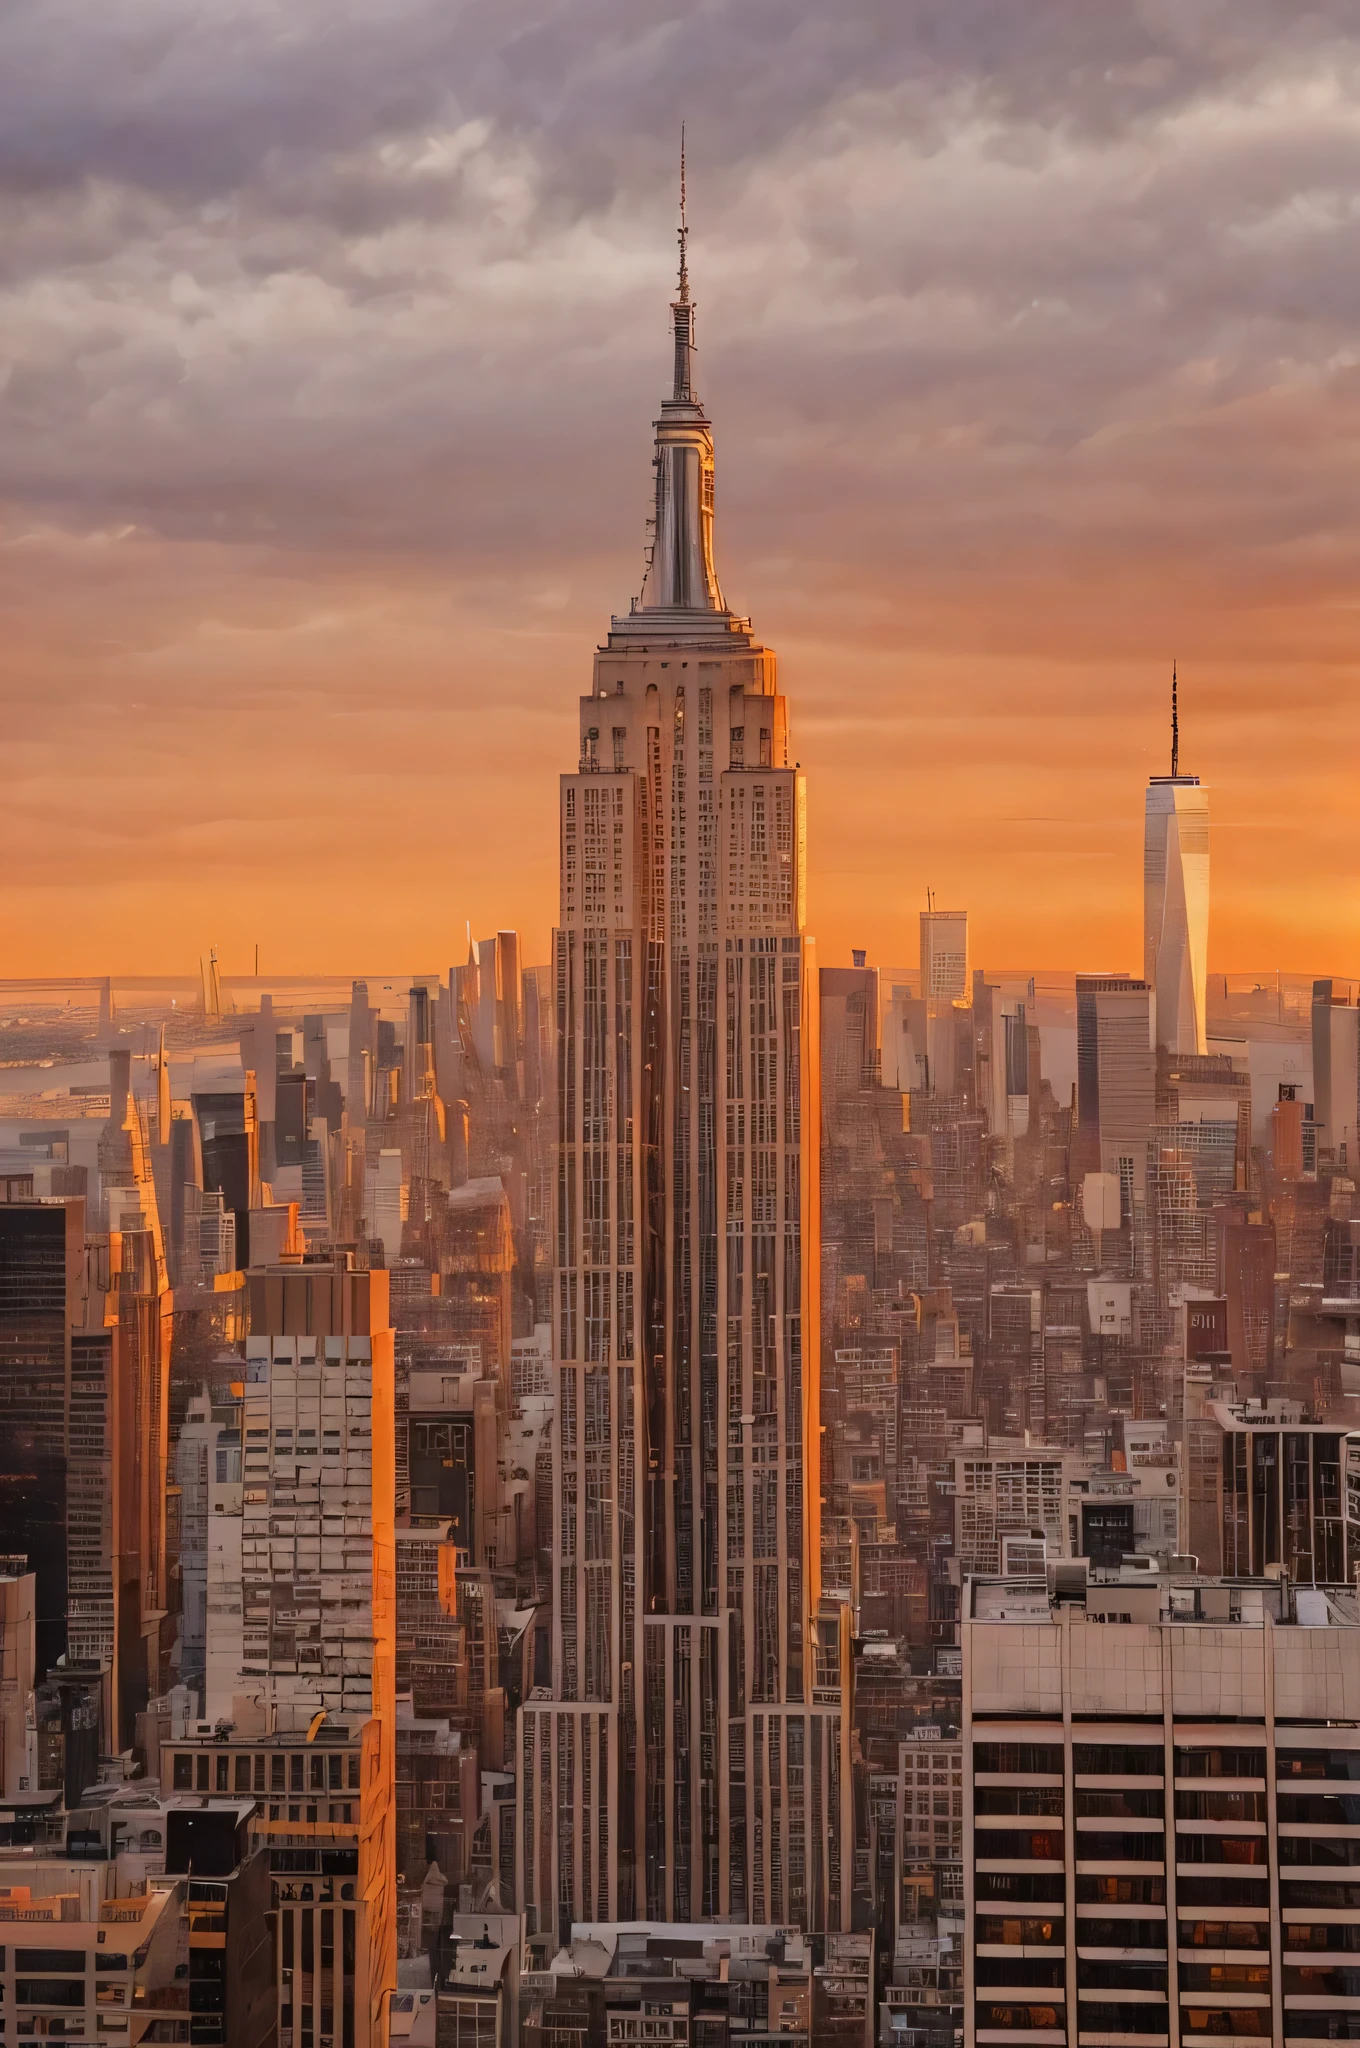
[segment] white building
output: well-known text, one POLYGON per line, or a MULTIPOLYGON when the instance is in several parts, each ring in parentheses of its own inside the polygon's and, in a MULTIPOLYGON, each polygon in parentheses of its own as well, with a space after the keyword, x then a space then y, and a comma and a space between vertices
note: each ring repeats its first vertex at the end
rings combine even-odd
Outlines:
MULTIPOLYGON (((963 1829, 962 1746, 959 1740, 942 1737, 939 1726, 928 1724, 912 1730, 910 1737, 899 1744, 897 1841, 899 1866, 936 1862, 956 1862, 961 1858, 963 1829)), ((896 1918, 899 1925, 916 1917, 904 1911, 900 1884, 896 1918)))
POLYGON ((1193 1054, 1207 1052, 1206 1017, 1207 942, 1209 909, 1209 797, 1196 776, 1152 776, 1146 794, 1144 865, 1144 977, 1155 989, 1155 1043, 1174 1053, 1193 1054))
POLYGON ((386 1274, 353 1273, 328 1266, 249 1274, 251 1334, 246 1338, 239 1471, 227 1445, 209 1476, 206 1690, 204 1720, 236 1724, 244 1734, 305 1731, 318 1712, 358 1726, 383 1712, 383 1688, 394 1686, 393 1427, 390 1329, 370 1329, 370 1310, 386 1324, 377 1296, 386 1274), (298 1292, 296 1314, 282 1292, 288 1281, 298 1292))
POLYGON ((1360 1158, 1357 1132, 1360 1127, 1360 1010, 1348 1002, 1329 979, 1315 981, 1312 1008, 1312 1080, 1315 1120, 1319 1127, 1319 1142, 1333 1148, 1352 1169, 1360 1158))

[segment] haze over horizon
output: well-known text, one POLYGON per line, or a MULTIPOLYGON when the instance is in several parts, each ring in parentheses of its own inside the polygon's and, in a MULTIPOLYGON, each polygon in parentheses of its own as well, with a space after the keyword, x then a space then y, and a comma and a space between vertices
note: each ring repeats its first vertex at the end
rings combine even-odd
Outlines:
POLYGON ((809 793, 809 923, 827 960, 912 961, 924 892, 969 911, 980 965, 1140 967, 1142 785, 1166 764, 1170 662, 1180 662, 1182 765, 1212 786, 1211 971, 1348 971, 1357 948, 1355 598, 1360 27, 1341 5, 1142 5, 1123 10, 859 5, 790 25, 771 0, 688 8, 354 0, 348 5, 113 0, 96 19, 63 0, 19 0, 0 25, 0 204, 3 208, 0 545, 6 780, 2 954, 8 974, 188 969, 214 940, 225 971, 318 970, 462 958, 464 928, 519 927, 539 960, 556 910, 556 777, 576 765, 575 716, 595 645, 640 584, 652 420, 667 380, 678 122, 687 120, 700 387, 717 439, 717 560, 727 600, 776 651, 809 793))

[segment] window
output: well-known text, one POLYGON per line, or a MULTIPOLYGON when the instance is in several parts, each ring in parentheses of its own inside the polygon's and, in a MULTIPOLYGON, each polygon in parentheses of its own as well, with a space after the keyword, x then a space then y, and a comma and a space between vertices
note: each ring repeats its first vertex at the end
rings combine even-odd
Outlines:
POLYGON ((19 2005, 59 2006, 64 2007, 83 2006, 85 2002, 85 1989, 83 1979, 30 1979, 18 1978, 15 1984, 15 1998, 19 2005))
POLYGON ((1138 1775, 1161 1776, 1164 1768, 1164 1753, 1161 1747, 1076 1743, 1073 1752, 1074 1771, 1080 1775, 1138 1775))
POLYGON ((1263 1779, 1265 1774, 1265 1755, 1264 1750, 1229 1748, 1195 1749, 1178 1748, 1175 1752, 1175 1768, 1177 1777, 1217 1777, 1263 1779))
POLYGON ((979 1774, 1032 1775, 1061 1775, 1063 1767, 1063 1752, 1060 1744, 1024 1744, 975 1742, 973 1751, 974 1769, 979 1774))

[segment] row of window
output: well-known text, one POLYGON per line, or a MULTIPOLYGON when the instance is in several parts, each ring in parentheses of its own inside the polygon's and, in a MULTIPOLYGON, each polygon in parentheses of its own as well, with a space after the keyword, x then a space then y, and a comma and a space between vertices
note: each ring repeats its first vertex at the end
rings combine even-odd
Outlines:
MULTIPOLYGON (((1176 1820, 1238 1821, 1263 1825, 1267 1822, 1267 1799, 1264 1790, 1180 1790, 1173 1794, 1173 1809, 1176 1820)), ((1122 1788, 1096 1791, 1078 1787, 1072 1796, 1075 1816, 1161 1819, 1165 1818, 1165 1795, 1161 1789, 1122 1788)), ((1001 1815, 1062 1817, 1065 1805, 1062 1787, 979 1786, 976 1790, 974 1811, 978 1816, 1001 1815)), ((1360 1789, 1353 1796, 1336 1793, 1291 1794, 1281 1791, 1277 1797, 1277 1818, 1287 1824, 1360 1825, 1360 1789)))
MULTIPOLYGON (((1063 1775, 1064 1753, 1060 1742, 991 1742, 983 1740, 973 1743, 973 1766, 978 1775, 1063 1775)), ((1073 1772, 1078 1776, 1162 1776, 1166 1756, 1160 1743, 1143 1745, 1081 1742, 1073 1744, 1073 1772)), ((1267 1772, 1265 1748, 1212 1745, 1174 1748, 1174 1773, 1178 1777, 1264 1780, 1267 1772)), ((1296 1750, 1280 1747, 1276 1753, 1276 1777, 1360 1781, 1360 1749, 1296 1750)))
POLYGON ((275 1754, 216 1752, 178 1752, 173 1755, 172 1784, 173 1791, 261 1793, 266 1791, 280 1793, 330 1792, 360 1789, 360 1759, 357 1752, 340 1753, 311 1750, 307 1753, 275 1754))
POLYGON ((129 1958, 126 1953, 99 1954, 89 1950, 22 1947, 16 1948, 11 1962, 6 1948, 0 1945, 0 1973, 10 1967, 21 1972, 38 1972, 83 1975, 89 1967, 92 1954, 95 1968, 99 1972, 127 1970, 129 1958))

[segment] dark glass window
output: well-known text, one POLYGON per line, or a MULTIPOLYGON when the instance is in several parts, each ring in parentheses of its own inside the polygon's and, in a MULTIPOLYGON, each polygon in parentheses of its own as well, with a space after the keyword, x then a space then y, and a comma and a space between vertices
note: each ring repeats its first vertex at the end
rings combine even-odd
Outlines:
POLYGON ((1164 1795, 1161 1789, 1115 1789, 1095 1791, 1078 1788, 1075 1792, 1075 1811, 1078 1816, 1098 1816, 1160 1818, 1164 1817, 1164 1795))
POLYGON ((1287 1778, 1328 1779, 1360 1779, 1360 1750, 1310 1750, 1298 1752, 1279 1749, 1277 1753, 1277 1775, 1282 1780, 1287 1778))
POLYGON ((1200 1749, 1177 1748, 1175 1752, 1175 1770, 1177 1777, 1220 1777, 1250 1779, 1262 1779, 1265 1774, 1265 1754, 1264 1749, 1215 1747, 1200 1749))
POLYGON ((1164 1769, 1164 1752, 1162 1748, 1125 1745, 1075 1743, 1073 1752, 1074 1770, 1077 1774, 1120 1776, 1141 1775, 1162 1776, 1164 1769))
POLYGON ((973 1748, 974 1772, 988 1774, 1061 1775, 1063 1768, 1063 1753, 1061 1745, 975 1742, 973 1748))
POLYGON ((977 1957, 975 1964, 975 1980, 981 1994, 982 1987, 990 1986, 1047 1988, 1061 1991, 1064 1986, 1064 1963, 1061 1957, 1050 1960, 977 1957))
POLYGON ((1158 1905, 1165 1904, 1165 1878, 1157 1876, 1094 1876, 1078 1873, 1076 1879, 1076 1897, 1079 1902, 1158 1905))
POLYGON ((1063 1794, 1061 1788, 993 1787, 978 1787, 975 1794, 975 1811, 978 1815, 991 1814, 1035 1815, 1063 1817, 1063 1794))
POLYGON ((1166 1920, 1105 1920, 1082 1915, 1078 1922, 1077 1939, 1080 1948, 1141 1948, 1165 1951, 1167 1944, 1166 1920))

